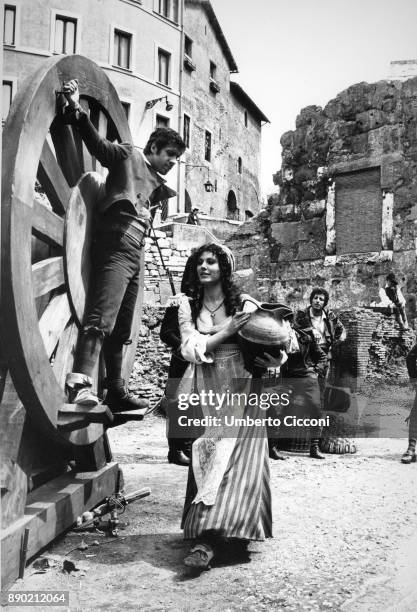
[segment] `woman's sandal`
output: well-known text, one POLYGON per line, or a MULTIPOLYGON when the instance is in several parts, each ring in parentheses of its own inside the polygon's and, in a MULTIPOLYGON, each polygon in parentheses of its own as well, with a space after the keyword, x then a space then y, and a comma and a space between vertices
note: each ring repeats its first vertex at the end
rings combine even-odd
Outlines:
POLYGON ((208 545, 204 544, 198 544, 191 549, 190 553, 184 560, 184 566, 200 569, 210 569, 210 562, 214 556, 214 552, 212 548, 208 545))
POLYGON ((410 464, 416 462, 416 455, 415 451, 408 449, 403 455, 401 459, 401 463, 406 464, 410 464))

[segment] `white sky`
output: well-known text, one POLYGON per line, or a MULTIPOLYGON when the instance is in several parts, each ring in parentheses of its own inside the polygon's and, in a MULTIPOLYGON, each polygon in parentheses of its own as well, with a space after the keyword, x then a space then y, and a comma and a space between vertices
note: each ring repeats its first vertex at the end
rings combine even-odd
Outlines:
POLYGON ((372 82, 389 77, 389 63, 394 60, 417 59, 417 0, 211 0, 212 4, 238 66, 240 73, 231 77, 237 80, 272 122, 263 128, 262 189, 265 194, 273 191, 272 174, 281 166, 281 152, 280 137, 284 132, 295 128, 295 119, 301 108, 314 104, 323 106, 338 93, 352 84, 362 81, 372 82))

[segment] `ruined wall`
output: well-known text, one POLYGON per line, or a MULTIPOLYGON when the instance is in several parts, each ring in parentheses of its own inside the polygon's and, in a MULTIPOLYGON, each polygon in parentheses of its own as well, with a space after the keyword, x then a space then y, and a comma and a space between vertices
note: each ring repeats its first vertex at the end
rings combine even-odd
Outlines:
POLYGON ((330 293, 332 307, 340 309, 366 305, 379 300, 378 291, 389 271, 394 271, 401 283, 411 321, 415 318, 417 219, 417 77, 404 82, 384 81, 373 84, 359 83, 342 92, 323 109, 317 106, 310 106, 302 110, 296 121, 296 129, 281 136, 283 166, 273 179, 281 191, 270 198, 267 216, 240 227, 241 236, 234 236, 228 243, 240 257, 239 265, 243 286, 263 298, 285 301, 295 307, 305 307, 312 285, 323 285, 330 293), (251 236, 252 245, 248 244, 247 233, 251 236))

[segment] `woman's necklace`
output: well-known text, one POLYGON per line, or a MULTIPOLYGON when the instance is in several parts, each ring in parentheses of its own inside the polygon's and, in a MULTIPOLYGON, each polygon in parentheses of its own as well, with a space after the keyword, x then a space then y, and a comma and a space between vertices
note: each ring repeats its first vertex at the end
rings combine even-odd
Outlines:
POLYGON ((211 317, 213 322, 214 322, 215 314, 220 308, 224 303, 225 299, 223 299, 217 307, 213 310, 209 308, 205 302, 203 302, 203 305, 210 314, 211 317))

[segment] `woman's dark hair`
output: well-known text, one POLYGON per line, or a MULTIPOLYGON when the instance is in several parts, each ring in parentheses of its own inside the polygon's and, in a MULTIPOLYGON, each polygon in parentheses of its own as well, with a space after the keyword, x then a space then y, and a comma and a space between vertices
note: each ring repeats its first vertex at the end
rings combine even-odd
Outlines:
POLYGON ((185 265, 180 288, 181 292, 188 296, 191 296, 192 290, 193 285, 194 287, 195 281, 196 253, 195 249, 188 258, 185 265))
POLYGON ((397 285, 398 285, 398 281, 397 280, 394 273, 390 272, 386 277, 386 280, 391 282, 392 284, 397 285))
POLYGON ((151 134, 145 147, 143 151, 144 155, 150 154, 152 145, 155 144, 156 146, 156 152, 158 153, 164 148, 168 146, 173 146, 178 148, 181 152, 185 152, 186 146, 184 142, 178 133, 174 130, 170 128, 165 127, 161 127, 154 130, 151 134))
POLYGON ((192 297, 191 308, 194 323, 196 323, 197 317, 203 306, 203 288, 198 278, 197 269, 198 262, 203 252, 209 252, 216 256, 219 263, 221 284, 225 298, 224 302, 227 317, 233 315, 241 307, 240 293, 232 278, 232 264, 227 254, 220 245, 213 243, 203 245, 197 249, 193 255, 194 267, 193 265, 192 285, 190 295, 192 297))
POLYGON ((311 305, 313 298, 317 295, 323 295, 324 297, 324 306, 325 308, 328 303, 329 299, 329 293, 323 288, 319 287, 315 287, 312 291, 309 300, 311 305))

